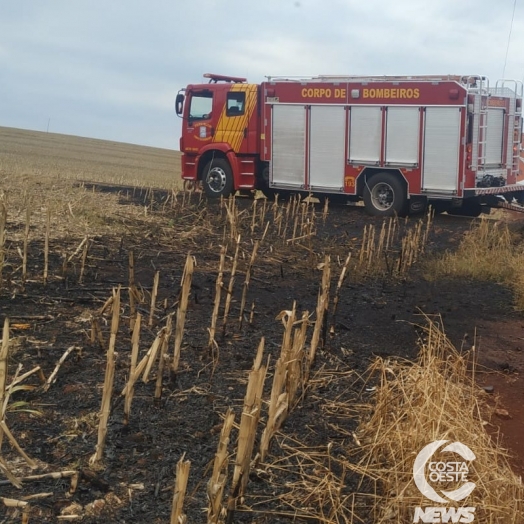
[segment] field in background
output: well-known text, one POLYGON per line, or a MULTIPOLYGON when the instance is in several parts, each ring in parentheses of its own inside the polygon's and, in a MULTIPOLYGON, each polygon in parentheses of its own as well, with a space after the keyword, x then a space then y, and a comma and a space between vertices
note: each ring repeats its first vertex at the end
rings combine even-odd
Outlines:
POLYGON ((180 153, 176 151, 103 140, 34 131, 0 127, 0 176, 13 175, 20 176, 35 175, 58 180, 77 180, 169 189, 181 189, 180 170, 180 153))

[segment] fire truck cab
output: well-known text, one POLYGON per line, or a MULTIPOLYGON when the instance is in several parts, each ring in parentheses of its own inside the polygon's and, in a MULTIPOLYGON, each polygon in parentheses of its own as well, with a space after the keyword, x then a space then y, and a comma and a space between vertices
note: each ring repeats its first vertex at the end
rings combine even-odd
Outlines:
POLYGON ((178 93, 175 112, 183 119, 180 146, 182 154, 182 179, 191 184, 201 183, 208 198, 227 196, 236 191, 260 189, 267 194, 293 192, 327 197, 332 200, 353 201, 363 200, 367 211, 378 216, 404 215, 423 211, 430 203, 436 211, 476 216, 500 199, 524 201, 524 186, 517 183, 521 150, 523 86, 521 82, 502 80, 491 86, 484 76, 345 77, 323 76, 305 79, 268 77, 262 84, 249 84, 244 78, 206 74, 207 83, 189 85, 178 93))

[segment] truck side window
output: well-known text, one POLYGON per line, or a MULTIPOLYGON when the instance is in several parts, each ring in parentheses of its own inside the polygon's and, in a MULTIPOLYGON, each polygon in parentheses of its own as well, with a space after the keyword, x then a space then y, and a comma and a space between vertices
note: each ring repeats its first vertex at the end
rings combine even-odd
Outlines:
POLYGON ((211 118, 211 114, 213 102, 213 95, 210 91, 204 92, 193 92, 191 98, 189 113, 189 120, 205 120, 211 118))
POLYGON ((227 99, 226 116, 236 116, 243 115, 245 111, 245 92, 229 92, 227 95, 227 99))

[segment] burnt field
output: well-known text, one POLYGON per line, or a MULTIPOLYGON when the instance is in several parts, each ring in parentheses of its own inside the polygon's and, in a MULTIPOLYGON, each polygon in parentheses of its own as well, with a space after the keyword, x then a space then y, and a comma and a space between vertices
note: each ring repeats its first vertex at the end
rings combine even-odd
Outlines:
POLYGON ((83 144, 76 154, 57 139, 3 128, 0 155, 1 192, 0 207, 0 308, 4 337, 0 361, 0 392, 4 400, 0 441, 0 493, 2 522, 53 522, 75 520, 90 523, 232 522, 241 523, 320 522, 324 523, 379 522, 377 511, 369 496, 389 489, 361 468, 362 449, 359 428, 369 418, 380 378, 368 370, 378 359, 388 366, 417 359, 428 321, 441 325, 460 355, 474 350, 475 382, 494 389, 485 402, 491 416, 484 426, 495 442, 510 449, 513 473, 522 475, 523 320, 515 288, 479 271, 476 278, 447 273, 432 263, 446 252, 454 254, 480 222, 507 232, 514 247, 522 240, 522 218, 509 212, 498 212, 487 222, 443 215, 384 221, 366 215, 362 207, 323 205, 291 199, 283 202, 248 197, 208 203, 201 193, 180 193, 169 171, 175 152, 62 137, 83 144), (126 147, 134 148, 133 167, 128 152, 121 156, 126 147))

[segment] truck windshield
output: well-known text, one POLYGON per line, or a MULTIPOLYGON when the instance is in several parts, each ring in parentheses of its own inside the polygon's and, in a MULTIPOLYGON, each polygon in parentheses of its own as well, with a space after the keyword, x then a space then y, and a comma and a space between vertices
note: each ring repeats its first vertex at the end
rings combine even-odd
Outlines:
POLYGON ((194 92, 191 97, 190 107, 189 112, 189 120, 196 120, 209 119, 211 116, 213 98, 213 94, 210 92, 204 92, 196 93, 194 92))

